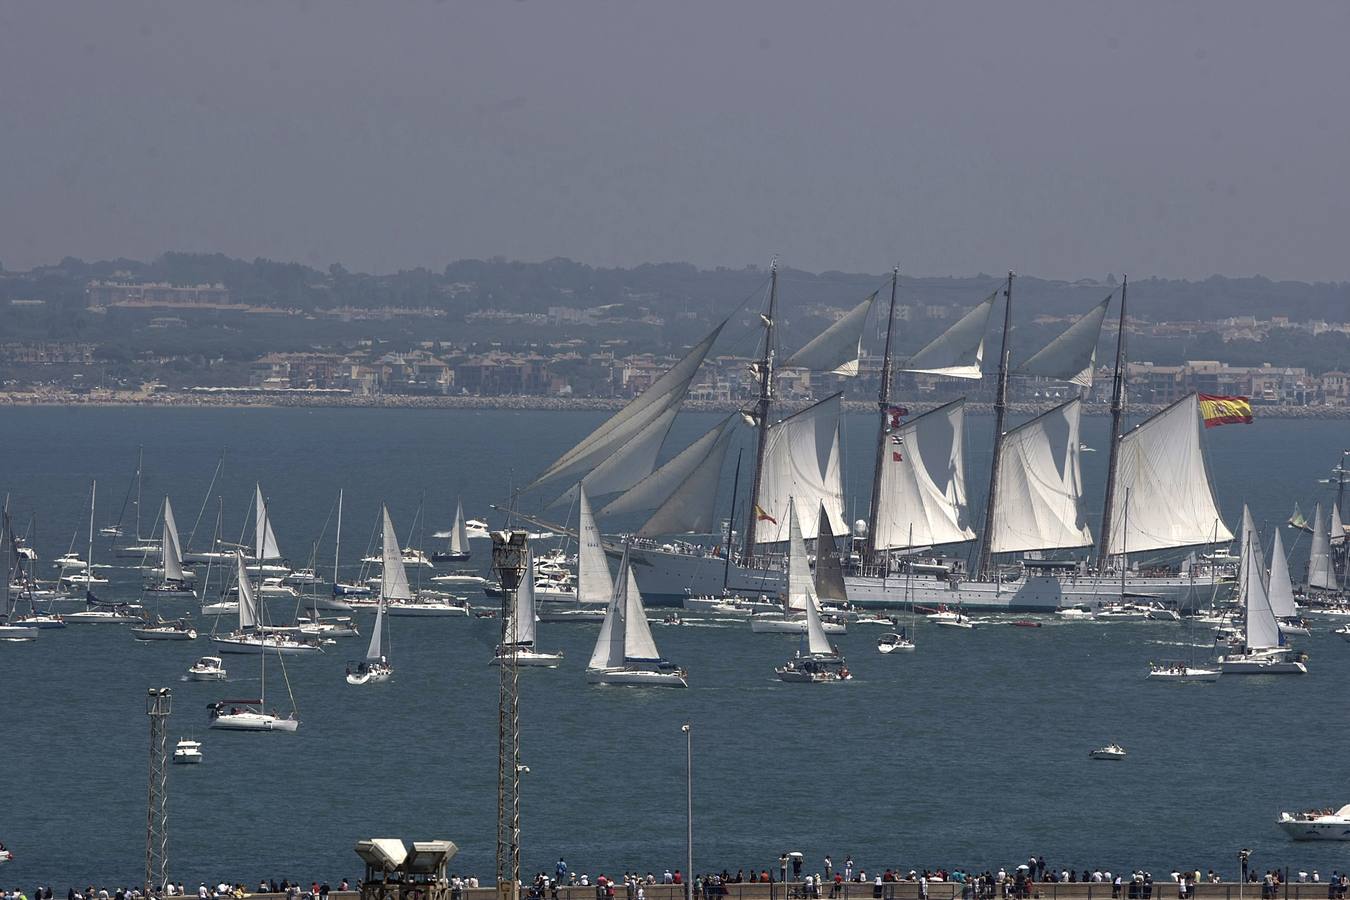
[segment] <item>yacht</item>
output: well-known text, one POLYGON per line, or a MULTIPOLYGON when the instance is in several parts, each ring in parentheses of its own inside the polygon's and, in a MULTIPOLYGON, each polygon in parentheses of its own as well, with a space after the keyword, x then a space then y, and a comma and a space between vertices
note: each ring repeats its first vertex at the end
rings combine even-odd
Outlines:
POLYGON ((892 632, 882 635, 878 640, 878 651, 883 654, 888 654, 899 651, 911 651, 915 650, 915 644, 903 633, 892 632))
POLYGON ((283 583, 296 586, 309 585, 318 585, 324 583, 323 577, 312 568, 305 568, 291 571, 281 579, 283 583))
MULTIPOLYGON (((807 634, 807 618, 801 614, 786 615, 782 611, 775 613, 760 613, 754 615, 749 619, 752 633, 799 634, 807 634)), ((844 634, 848 631, 846 623, 822 617, 821 626, 825 634, 844 634)))
POLYGON ((927 620, 938 626, 951 628, 972 629, 975 625, 963 612, 942 609, 937 612, 927 615, 927 620))
POLYGON ((1090 759, 1099 760, 1118 761, 1124 759, 1127 754, 1126 750, 1115 742, 1089 752, 1090 759))
POLYGON ((682 608, 687 612, 711 615, 744 617, 758 613, 773 613, 781 611, 781 604, 762 595, 751 597, 724 594, 720 595, 696 596, 689 595, 682 599, 682 608))
POLYGON ((1281 812, 1276 822, 1294 841, 1326 840, 1343 841, 1350 840, 1350 803, 1335 810, 1329 808, 1311 810, 1295 813, 1281 812))
POLYGON ((169 621, 159 620, 142 625, 132 627, 131 631, 136 640, 143 641, 186 641, 195 640, 198 636, 197 631, 193 628, 183 618, 169 621))
POLYGON ((173 763, 178 764, 198 764, 202 762, 204 757, 201 751, 202 743, 189 739, 180 739, 177 743, 173 755, 173 763))
POLYGON ((77 552, 72 551, 61 555, 54 560, 53 567, 64 572, 82 571, 87 568, 87 563, 81 558, 77 552))
POLYGON ((412 599, 392 602, 387 605, 387 615, 394 617, 468 617, 472 611, 467 598, 431 595, 423 593, 412 599))
POLYGON ((434 583, 459 584, 481 586, 487 584, 487 579, 475 570, 469 569, 460 569, 446 574, 434 576, 429 580, 434 583))
POLYGON ((263 712, 261 700, 251 699, 249 700, 222 700, 208 705, 211 718, 210 727, 214 729, 245 731, 272 731, 292 733, 297 732, 299 723, 293 713, 285 718, 274 713, 263 712))
POLYGON ((212 656, 205 656, 198 659, 187 671, 185 678, 190 681, 224 681, 227 676, 227 671, 223 665, 221 658, 212 656))
POLYGON ((64 618, 67 624, 112 624, 116 625, 140 623, 146 621, 146 610, 138 605, 119 603, 114 604, 100 602, 91 595, 85 610, 65 614, 64 618))

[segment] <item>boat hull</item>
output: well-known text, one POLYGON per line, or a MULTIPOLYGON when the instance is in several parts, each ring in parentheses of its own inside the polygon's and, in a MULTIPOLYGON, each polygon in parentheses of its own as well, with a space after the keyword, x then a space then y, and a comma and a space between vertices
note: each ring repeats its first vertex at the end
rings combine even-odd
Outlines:
MULTIPOLYGON (((563 653, 547 653, 531 650, 521 649, 516 651, 516 665, 522 667, 533 667, 556 668, 563 660, 563 653)), ((506 660, 506 656, 499 653, 492 661, 492 665, 500 665, 506 660)))
POLYGON ((587 683, 602 685, 648 686, 688 688, 687 678, 682 674, 672 671, 659 671, 625 668, 607 669, 587 669, 586 674, 587 683))
POLYGON ((297 731, 299 722, 291 718, 282 718, 266 714, 250 712, 222 714, 213 719, 210 725, 212 729, 235 731, 293 733, 297 731))
POLYGON ((421 604, 413 605, 395 604, 386 607, 386 614, 392 617, 467 617, 470 611, 467 607, 436 604, 421 604))
MULTIPOLYGON (((806 633, 806 619, 758 618, 750 618, 750 624, 752 633, 769 633, 801 635, 806 633)), ((825 634, 845 634, 847 629, 845 624, 832 622, 822 622, 822 628, 825 634)))
POLYGON ((224 670, 217 670, 215 671, 202 671, 198 672, 190 671, 185 676, 187 680, 199 682, 224 681, 228 673, 224 670))
POLYGON ((0 625, 0 640, 19 641, 28 641, 35 640, 39 634, 39 629, 35 627, 4 625, 0 625))
POLYGON ((321 646, 309 644, 289 644, 270 641, 265 643, 261 642, 243 641, 216 637, 212 637, 211 642, 220 652, 225 653, 245 655, 257 655, 266 652, 282 655, 304 655, 323 652, 321 646))
POLYGON ((1223 658, 1220 663, 1223 674, 1307 674, 1307 669, 1304 663, 1294 660, 1250 659, 1237 659, 1223 658))
POLYGON ((1282 830, 1294 841, 1350 841, 1350 821, 1343 820, 1317 819, 1311 820, 1299 819, 1286 813, 1281 816, 1277 823, 1282 830))
POLYGON ((138 641, 186 641, 194 640, 199 636, 194 629, 183 630, 166 628, 162 629, 152 628, 132 628, 131 632, 138 641))

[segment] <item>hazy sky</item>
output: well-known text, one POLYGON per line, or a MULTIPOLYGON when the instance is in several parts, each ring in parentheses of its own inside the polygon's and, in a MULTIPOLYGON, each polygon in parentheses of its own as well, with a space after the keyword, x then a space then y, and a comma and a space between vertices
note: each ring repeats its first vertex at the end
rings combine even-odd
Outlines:
POLYGON ((763 263, 775 252, 796 268, 885 271, 896 261, 916 276, 1005 271, 1050 276, 1261 274, 1307 280, 1350 277, 1350 2, 1135 2, 565 2, 57 2, 10 0, 0 6, 0 262, 13 269, 72 256, 149 258, 166 249, 209 250, 379 271, 494 255, 534 260, 560 255, 603 266, 684 259, 703 266, 763 263))

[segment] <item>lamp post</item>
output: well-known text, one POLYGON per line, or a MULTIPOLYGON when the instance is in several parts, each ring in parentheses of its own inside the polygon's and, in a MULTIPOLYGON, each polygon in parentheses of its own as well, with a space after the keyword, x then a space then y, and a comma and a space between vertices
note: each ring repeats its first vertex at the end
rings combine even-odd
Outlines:
POLYGON ((1248 873, 1248 861, 1252 850, 1245 848, 1238 851, 1238 856, 1240 868, 1239 877, 1239 900, 1242 900, 1248 873))
POLYGON ((682 732, 686 735, 686 783, 687 819, 686 852, 685 895, 686 900, 693 900, 693 883, 694 879, 693 858, 693 818, 692 795, 692 722, 686 722, 681 727, 682 732))

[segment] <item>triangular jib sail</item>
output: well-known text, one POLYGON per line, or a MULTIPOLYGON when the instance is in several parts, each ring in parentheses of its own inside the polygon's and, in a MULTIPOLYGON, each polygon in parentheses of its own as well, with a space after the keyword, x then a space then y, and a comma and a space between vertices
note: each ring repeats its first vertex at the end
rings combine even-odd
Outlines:
POLYGON ((255 494, 255 559, 260 561, 280 559, 281 555, 260 485, 257 484, 255 494))
POLYGON ((858 375, 861 352, 861 339, 866 320, 877 295, 875 290, 871 295, 840 318, 794 354, 783 364, 785 368, 801 368, 851 377, 858 375))
POLYGON ((624 661, 625 627, 627 573, 630 565, 626 547, 625 552, 620 564, 619 575, 621 587, 612 593, 609 599, 605 617, 588 665, 589 669, 608 669, 622 666, 624 661))
POLYGON ((579 494, 578 543, 578 599, 579 603, 610 604, 615 593, 615 586, 611 579, 600 536, 584 486, 579 494))
POLYGON ((409 584, 401 550, 387 507, 382 507, 383 526, 382 531, 383 538, 381 584, 381 595, 383 599, 404 601, 414 599, 409 584))
POLYGON ((469 553, 469 541, 462 504, 462 500, 457 500, 456 513, 449 540, 449 552, 456 555, 469 553))
POLYGON ((790 498, 786 515, 788 527, 787 580, 787 592, 784 604, 789 612, 802 612, 806 610, 808 601, 816 599, 815 587, 799 522, 796 515, 795 498, 790 498))
POLYGON ((1014 375, 1045 377, 1069 382, 1085 387, 1091 387, 1096 351, 1105 316, 1111 299, 1109 295, 1043 348, 1013 370, 1014 375))
POLYGON ((169 498, 165 497, 163 515, 163 526, 161 553, 165 582, 182 582, 185 578, 176 524, 169 498))
POLYGON ((625 574, 624 597, 625 603, 624 626, 624 644, 623 653, 625 662, 639 662, 648 663, 659 662, 661 658, 653 637, 631 563, 625 574))
POLYGON ((1315 507, 1312 525, 1312 535, 1307 575, 1308 587, 1325 590, 1336 590, 1337 584, 1331 560, 1329 526, 1325 526, 1320 501, 1315 507))
POLYGON ((1246 646, 1248 650, 1259 650, 1274 649, 1280 645, 1280 634, 1275 615, 1271 609, 1266 588, 1263 582, 1264 563, 1254 530, 1243 548, 1240 577, 1240 582, 1245 612, 1246 646))
POLYGON ((1268 584, 1269 602, 1275 616, 1281 620, 1297 616, 1297 607, 1286 557, 1280 532, 1277 526, 1274 534, 1268 584))
POLYGON ((847 605, 848 599, 839 553, 828 517, 822 507, 819 513, 815 575, 814 582, 817 599, 847 605))
POLYGON ((258 605, 257 597, 253 588, 242 551, 235 550, 238 603, 238 610, 239 626, 241 631, 248 631, 257 627, 260 623, 260 611, 258 605))
POLYGON ((365 658, 370 661, 380 661, 384 655, 383 634, 385 619, 386 599, 381 597, 377 605, 377 611, 371 637, 365 658))
POLYGON ((905 371, 971 379, 982 378, 981 366, 988 320, 998 293, 996 291, 938 336, 909 358, 903 367, 905 371))

